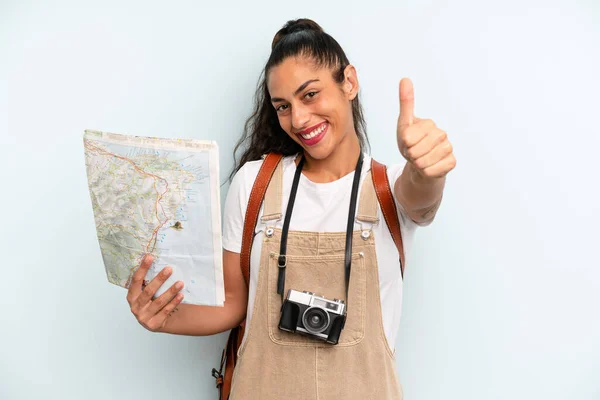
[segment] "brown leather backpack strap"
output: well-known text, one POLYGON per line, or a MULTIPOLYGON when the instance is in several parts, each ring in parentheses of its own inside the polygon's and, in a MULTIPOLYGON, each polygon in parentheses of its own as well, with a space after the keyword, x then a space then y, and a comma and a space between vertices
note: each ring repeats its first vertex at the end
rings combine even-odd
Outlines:
MULTIPOLYGON (((282 158, 282 154, 276 153, 269 153, 265 158, 254 183, 250 195, 245 216, 240 257, 240 266, 248 288, 250 279, 250 254, 254 237, 254 232, 262 202, 269 183, 277 166, 282 158)), ((225 350, 223 352, 221 363, 220 370, 213 369, 213 375, 216 379, 217 386, 220 400, 228 400, 231 389, 233 373, 237 360, 237 353, 243 339, 245 327, 245 319, 238 327, 231 329, 225 350), (226 372, 222 375, 223 365, 226 372)))
POLYGON ((259 171, 251 192, 248 203, 245 216, 242 240, 242 246, 240 255, 242 272, 246 281, 247 286, 249 285, 250 263, 250 254, 254 236, 254 231, 257 221, 259 212, 267 187, 276 168, 283 156, 278 153, 268 153, 259 171))
POLYGON ((241 344, 243 338, 244 330, 244 326, 238 326, 230 331, 226 347, 223 353, 221 364, 221 370, 225 365, 225 371, 224 375, 220 373, 217 376, 214 369, 213 374, 217 380, 216 384, 219 389, 219 400, 227 400, 230 394, 234 369, 237 362, 237 352, 241 344))
POLYGON ((371 164, 372 172, 372 176, 376 194, 385 220, 399 253, 401 269, 401 273, 402 279, 404 275, 405 257, 401 232, 400 225, 398 218, 397 209, 389 183, 388 179, 386 166, 372 159, 371 164))

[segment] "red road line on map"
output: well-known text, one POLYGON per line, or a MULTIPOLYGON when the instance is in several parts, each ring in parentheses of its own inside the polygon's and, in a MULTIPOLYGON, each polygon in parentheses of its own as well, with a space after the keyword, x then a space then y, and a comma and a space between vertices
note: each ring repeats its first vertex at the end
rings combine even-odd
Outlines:
POLYGON ((161 208, 163 215, 166 214, 160 202, 162 198, 168 190, 168 184, 167 180, 159 176, 147 172, 138 167, 131 159, 112 153, 92 144, 89 140, 85 140, 84 144, 87 149, 91 151, 95 151, 103 155, 109 155, 130 163, 134 168, 143 175, 149 176, 155 179, 154 184, 154 188, 159 196, 156 201, 156 217, 160 224, 153 232, 146 246, 146 251, 148 252, 152 242, 154 242, 151 252, 154 251, 156 243, 158 231, 168 222, 168 219, 161 223, 158 213, 158 207, 161 208), (165 191, 160 195, 156 187, 156 179, 164 180, 166 185, 165 191))

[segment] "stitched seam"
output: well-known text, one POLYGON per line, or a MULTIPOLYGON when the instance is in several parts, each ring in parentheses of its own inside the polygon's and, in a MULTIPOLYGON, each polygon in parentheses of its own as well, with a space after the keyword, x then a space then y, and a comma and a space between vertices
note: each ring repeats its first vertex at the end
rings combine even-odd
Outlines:
MULTIPOLYGON (((274 168, 269 177, 264 184, 260 184, 256 188, 256 193, 253 186, 246 210, 244 222, 244 228, 246 228, 246 224, 248 220, 250 210, 253 203, 253 199, 257 196, 257 193, 263 193, 264 195, 264 190, 270 181, 275 169, 274 168)), ((250 259, 252 243, 255 235, 251 235, 251 239, 250 247, 245 258, 247 263, 248 271, 248 278, 246 283, 249 287, 250 281, 250 259)), ((268 159, 265 159, 261 165, 258 173, 257 178, 258 179, 266 165, 268 159)), ((243 230, 242 245, 242 251, 245 247, 247 234, 246 229, 243 230)), ((252 231, 254 231, 256 225, 256 221, 253 221, 252 231)), ((256 219, 260 211, 260 204, 256 213, 256 219)), ((281 159, 277 159, 277 163, 279 163, 281 159)), ((241 271, 244 272, 245 268, 241 271)), ((250 230, 250 227, 247 228, 250 230)))
MULTIPOLYGON (((260 296, 265 296, 264 290, 260 290, 260 294, 258 289, 262 289, 257 285, 253 307, 253 317, 246 325, 246 339, 242 338, 238 352, 238 360, 240 359, 246 348, 252 336, 253 326, 256 325, 256 319, 254 318, 257 314, 261 298, 260 296)), ((261 281, 261 274, 265 275, 264 266, 265 262, 261 256, 259 267, 259 274, 258 283, 262 282, 261 281)), ((266 278, 263 275, 262 279, 268 279, 268 274, 266 278)), ((263 240, 263 246, 266 246, 265 240, 263 240)), ((243 321, 247 322, 247 318, 243 321)), ((268 263, 268 257, 267 260, 268 263)), ((248 290, 249 293, 249 287, 248 290)))
POLYGON ((273 220, 276 220, 281 218, 282 214, 280 213, 273 213, 271 214, 266 214, 268 215, 263 214, 262 218, 261 216, 261 221, 266 222, 273 220))
POLYGON ((364 185, 371 184, 369 185, 375 193, 375 186, 373 178, 373 170, 371 167, 369 171, 370 173, 364 178, 363 183, 361 190, 361 195, 358 213, 356 219, 363 222, 378 223, 379 219, 377 215, 377 208, 375 204, 375 216, 370 213, 366 214, 363 213, 364 209, 364 203, 366 195, 368 188, 364 185))
MULTIPOLYGON (((395 243, 402 243, 401 240, 397 241, 397 235, 395 235, 394 230, 390 224, 390 220, 386 212, 386 208, 381 201, 381 194, 376 184, 375 186, 375 190, 378 200, 381 209, 385 220, 391 235, 395 243)), ((405 266, 404 254, 402 254, 403 250, 403 246, 399 250, 399 257, 401 260, 402 264, 401 268, 403 273, 405 266)), ((384 174, 381 180, 385 187, 384 188, 387 192, 389 189, 389 183, 387 179, 387 174, 384 174)), ((392 205, 397 216, 397 210, 392 196, 392 205)), ((385 171, 385 165, 381 169, 382 173, 386 172, 385 171)), ((400 229, 400 226, 397 227, 400 229)))
MULTIPOLYGON (((389 194, 391 199, 391 203, 394 215, 395 221, 398 222, 397 229, 398 227, 398 231, 396 235, 398 238, 398 242, 400 247, 399 254, 402 264, 402 272, 405 268, 405 257, 403 243, 402 238, 400 221, 397 216, 398 215, 398 211, 391 189, 387 175, 386 169, 383 169, 385 180, 385 186, 386 190, 389 194)), ((401 277, 403 278, 403 273, 401 277)))
MULTIPOLYGON (((317 237, 317 234, 321 239, 328 238, 332 238, 335 240, 340 240, 340 243, 342 243, 342 249, 345 246, 346 232, 315 232, 296 230, 290 230, 289 233, 293 232, 295 236, 309 236, 317 237)), ((354 229, 353 234, 359 239, 362 231, 361 229, 354 229)), ((276 227, 273 230, 279 234, 282 232, 282 228, 276 227)), ((292 244, 294 239, 290 237, 288 240, 288 246, 292 241, 292 244)))
POLYGON ((317 252, 316 250, 317 255, 320 255, 321 236, 322 235, 318 235, 317 238, 317 252))
MULTIPOLYGON (((286 258, 291 261, 296 260, 302 261, 308 259, 313 259, 318 256, 326 260, 333 261, 340 261, 345 259, 345 254, 339 254, 307 255, 291 255, 287 254, 286 258)), ((353 252, 352 257, 353 259, 359 256, 359 252, 353 252)), ((272 252, 272 256, 275 257, 279 256, 279 252, 272 252)))
MULTIPOLYGON (((249 199, 245 215, 244 222, 246 228, 246 224, 250 225, 248 219, 253 203, 254 199, 256 196, 256 191, 252 189, 249 199)), ((249 229, 244 229, 243 233, 242 242, 242 250, 244 250, 247 242, 246 238, 247 236, 247 231, 249 229)), ((248 267, 249 267, 250 263, 250 258, 251 248, 247 251, 248 255, 244 254, 244 259, 245 257, 248 267)), ((257 180, 260 175, 265 165, 264 160, 263 162, 257 176, 257 180)), ((249 268, 248 268, 249 273, 248 274, 248 279, 247 284, 249 287, 249 283, 250 273, 249 268)), ((257 191, 261 191, 261 188, 257 187, 257 191)), ((245 268, 241 271, 244 272, 245 268)), ((252 229, 254 230, 254 226, 252 229)))
MULTIPOLYGON (((287 342, 277 338, 274 334, 275 328, 269 327, 269 336, 272 341, 277 344, 282 346, 301 347, 307 347, 324 348, 332 346, 323 342, 292 342, 294 341, 287 342)), ((361 332, 359 337, 354 340, 350 342, 343 343, 339 343, 335 346, 339 348, 345 347, 349 347, 357 345, 363 341, 364 337, 364 332, 361 332)), ((363 319, 363 327, 364 325, 364 317, 363 319)))
MULTIPOLYGON (((272 315, 272 299, 274 295, 270 290, 267 296, 267 324, 269 336, 272 341, 278 345, 298 347, 326 347, 329 345, 319 342, 287 341, 276 337, 275 334, 278 328, 274 325, 274 321, 272 315)), ((364 278, 364 283, 362 287, 364 291, 364 294, 359 305, 360 313, 359 317, 361 321, 357 337, 353 340, 348 342, 340 342, 335 346, 340 347, 350 347, 358 344, 365 338, 365 315, 367 291, 367 274, 364 257, 358 256, 358 258, 361 262, 364 278)), ((267 282, 267 288, 270 274, 271 276, 271 261, 267 260, 268 271, 267 282)), ((290 256, 294 258, 313 258, 316 256, 290 256)), ((332 256, 330 255, 326 258, 333 257, 341 259, 345 256, 338 255, 332 256)), ((277 259, 273 256, 279 254, 275 253, 270 253, 273 259, 277 259)), ((358 254, 354 253, 352 259, 358 254)), ((255 307, 257 303, 255 300, 255 307)))
MULTIPOLYGON (((281 210, 282 196, 282 192, 283 168, 282 163, 278 163, 274 169, 271 177, 269 183, 275 179, 274 184, 279 186, 279 189, 274 194, 277 207, 278 211, 270 214, 265 214, 261 217, 262 223, 269 221, 273 219, 280 219, 282 215, 281 210)), ((269 205, 273 205, 273 204, 268 197, 269 188, 267 187, 265 194, 265 210, 262 212, 266 211, 267 201, 269 201, 269 205)), ((272 209, 272 207, 269 208, 272 209)))
POLYGON ((369 222, 373 223, 378 222, 378 218, 377 217, 373 217, 365 214, 358 214, 356 218, 365 222, 369 222))
POLYGON ((316 400, 319 400, 319 390, 318 371, 318 347, 315 347, 315 380, 316 396, 316 400))
MULTIPOLYGON (((379 328, 379 332, 380 336, 383 340, 383 342, 386 352, 390 357, 392 361, 395 361, 393 352, 385 334, 385 330, 383 324, 383 312, 381 302, 381 291, 379 290, 376 296, 377 301, 377 305, 380 311, 380 317, 378 322, 379 328)), ((375 274, 375 279, 377 288, 380 288, 379 273, 379 264, 377 260, 377 256, 376 249, 374 249, 375 255, 374 259, 377 267, 377 274, 375 274)))
MULTIPOLYGON (((382 201, 381 202, 382 197, 382 193, 380 193, 380 189, 379 189, 376 184, 375 189, 375 191, 380 205, 380 209, 381 209, 385 219, 388 226, 388 229, 390 232, 395 242, 396 240, 395 235, 393 229, 391 229, 390 220, 386 211, 386 207, 384 207, 382 201)), ((383 183, 383 178, 382 181, 383 183)))

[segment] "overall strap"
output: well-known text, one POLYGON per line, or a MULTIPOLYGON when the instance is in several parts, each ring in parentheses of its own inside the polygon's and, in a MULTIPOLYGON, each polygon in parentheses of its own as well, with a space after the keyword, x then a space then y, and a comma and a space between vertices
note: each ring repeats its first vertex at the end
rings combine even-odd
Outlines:
POLYGON ((361 187, 360 196, 358 206, 358 211, 355 219, 360 222, 366 222, 370 224, 376 224, 379 222, 378 211, 378 201, 373 182, 372 173, 370 172, 366 174, 361 187))
POLYGON ((261 217, 261 222, 264 224, 281 219, 282 215, 282 204, 283 198, 282 194, 283 180, 283 162, 279 162, 273 173, 264 196, 263 209, 263 213, 261 217))
POLYGON ((389 183, 388 179, 386 166, 372 159, 371 162, 372 166, 371 171, 376 194, 385 220, 398 251, 400 260, 401 270, 401 276, 404 276, 405 257, 400 226, 396 206, 389 183))

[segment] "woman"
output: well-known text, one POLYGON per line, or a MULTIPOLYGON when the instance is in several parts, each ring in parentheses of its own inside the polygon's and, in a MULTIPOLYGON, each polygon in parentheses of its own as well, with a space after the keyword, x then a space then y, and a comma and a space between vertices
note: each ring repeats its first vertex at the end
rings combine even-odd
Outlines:
MULTIPOLYGON (((246 318, 246 328, 233 379, 230 399, 401 399, 402 390, 395 373, 394 348, 399 321, 402 295, 402 279, 397 250, 379 209, 370 176, 370 158, 366 152, 368 142, 358 94, 359 86, 356 71, 337 42, 312 20, 302 19, 288 22, 275 36, 256 99, 256 106, 238 146, 248 144, 235 169, 225 205, 223 237, 223 254, 226 300, 223 308, 179 304, 183 298, 180 282, 152 302, 152 296, 172 271, 167 267, 145 287, 142 282, 152 261, 149 255, 135 274, 127 295, 132 312, 143 326, 152 331, 188 335, 209 335, 235 328, 246 318), (315 328, 303 335, 282 328, 290 291, 312 292, 332 301, 334 297, 345 300, 330 306, 348 311, 344 324, 331 323, 328 328, 340 330, 333 342, 317 335, 315 328), (280 178, 271 180, 259 217, 251 250, 249 292, 240 268, 240 253, 244 220, 251 190, 263 161, 262 154, 281 152, 284 156, 278 166, 280 178)), ((409 248, 416 225, 430 224, 440 204, 446 174, 454 168, 456 161, 445 133, 430 120, 418 119, 413 114, 413 88, 409 79, 400 82, 400 112, 397 128, 398 150, 408 162, 390 166, 387 171, 397 208, 404 244, 409 248)), ((340 320, 335 312, 304 320, 307 325, 340 320)))

